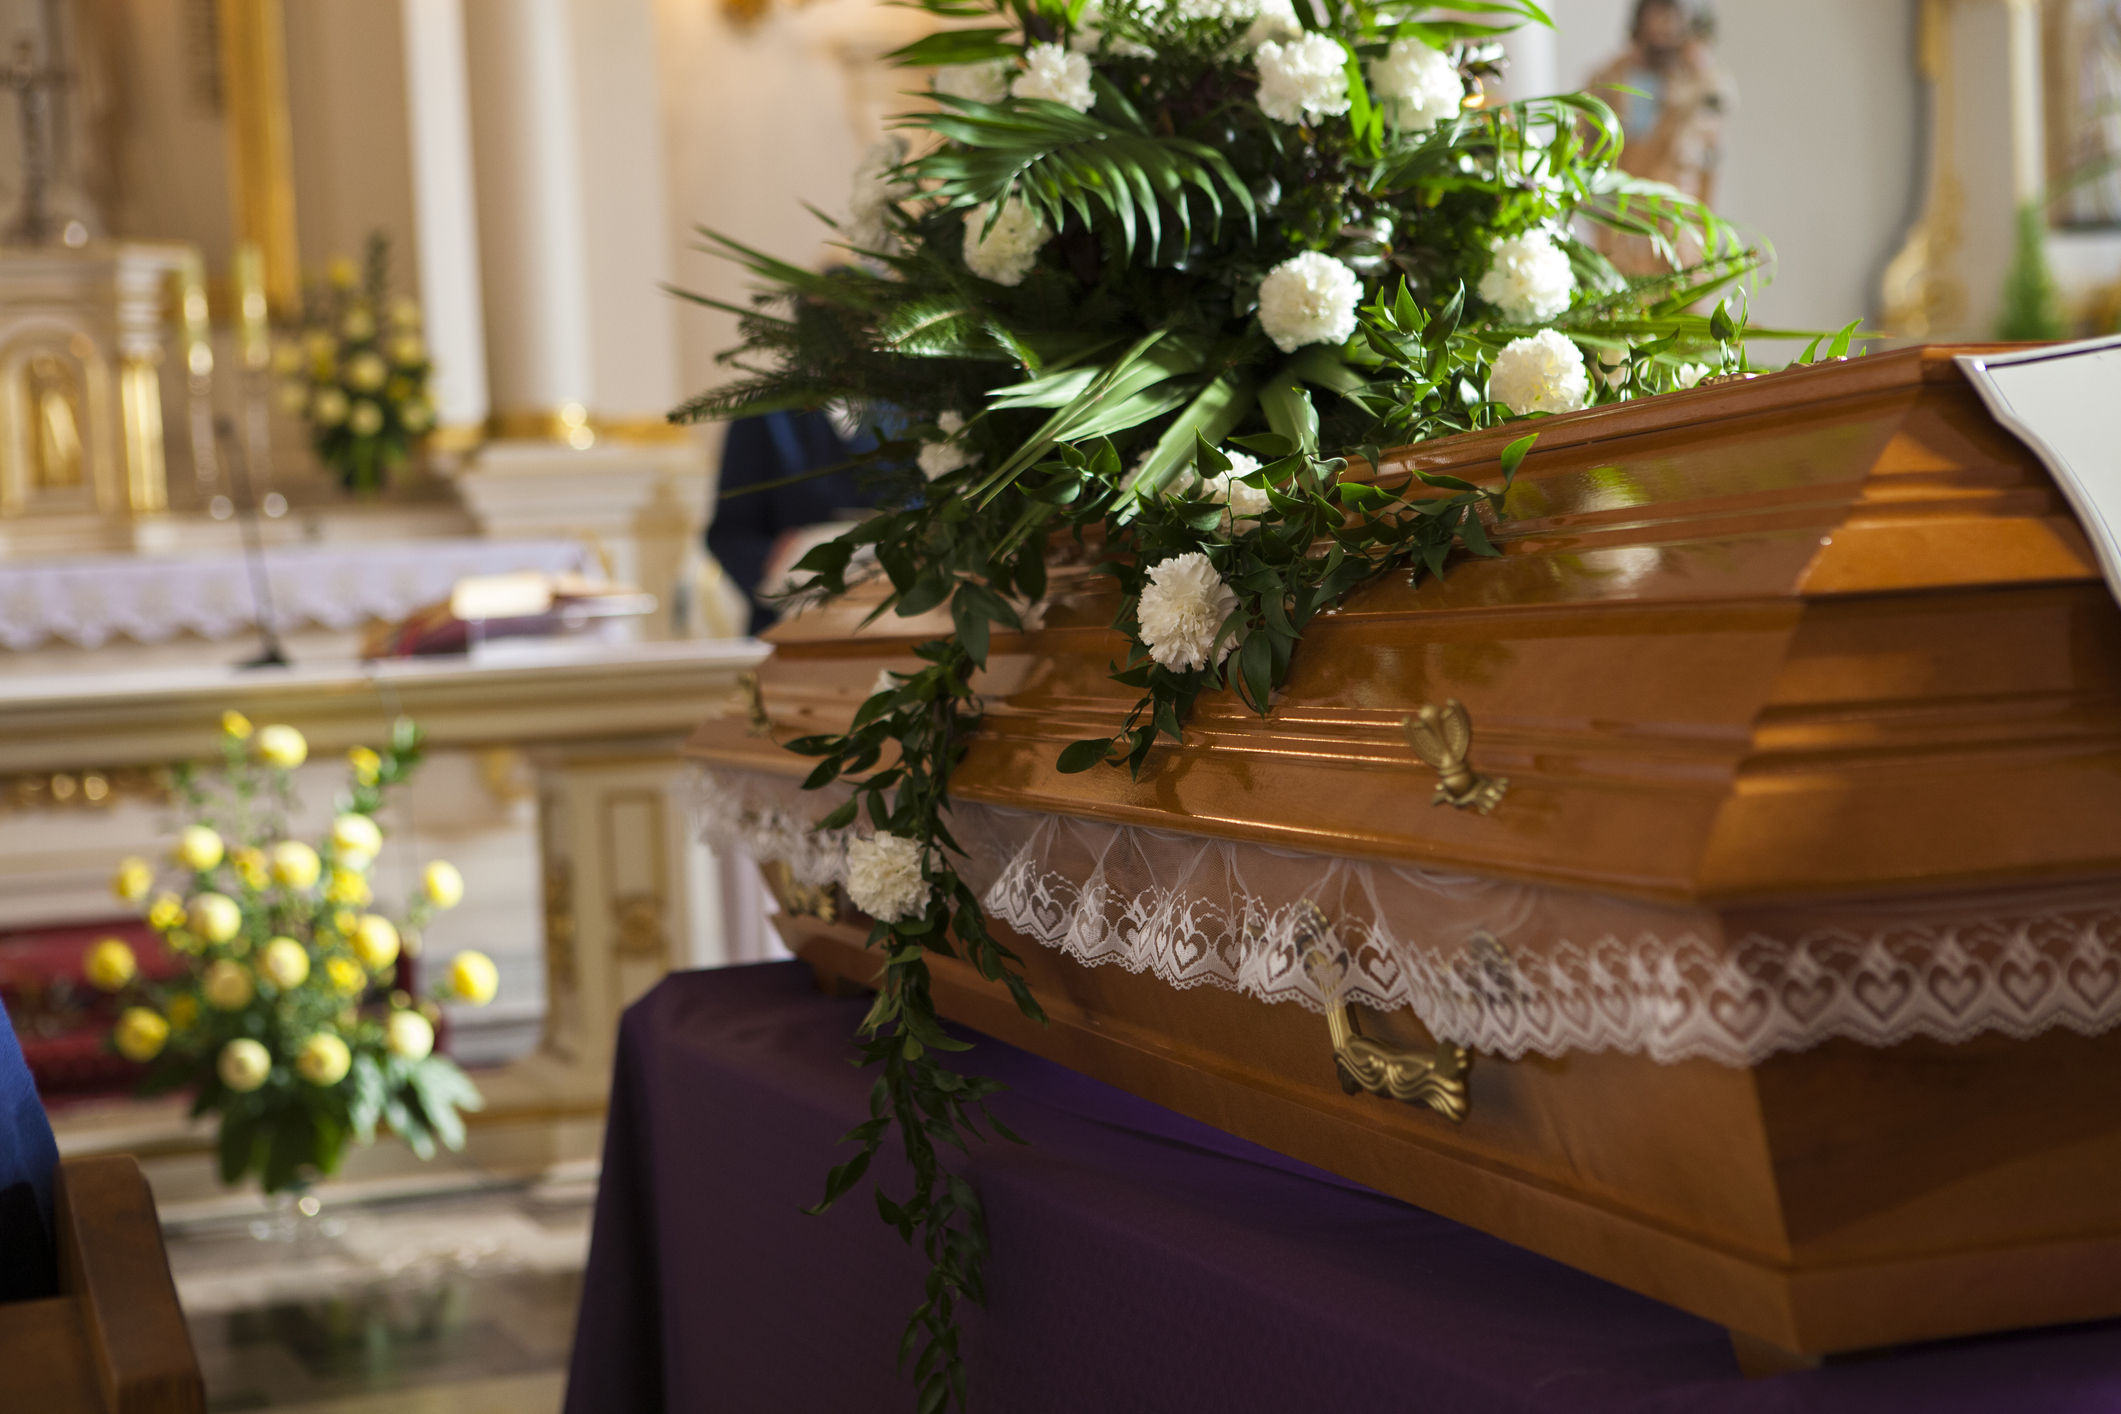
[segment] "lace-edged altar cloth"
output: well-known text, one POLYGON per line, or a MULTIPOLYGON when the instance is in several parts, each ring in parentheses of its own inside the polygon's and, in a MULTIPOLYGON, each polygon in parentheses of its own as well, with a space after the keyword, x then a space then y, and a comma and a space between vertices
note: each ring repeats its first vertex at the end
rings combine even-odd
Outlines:
MULTIPOLYGON (((1501 880, 960 802, 950 816, 951 833, 973 853, 962 871, 994 919, 1089 966, 1116 965, 1181 988, 1211 984, 1268 1002, 1325 1009, 1320 983, 1298 963, 1300 929, 1313 901, 1331 918, 1350 959, 1344 976, 1324 979, 1343 999, 1390 1010, 1410 1007, 1436 1036, 1503 1057, 1620 1050, 1668 1062, 1698 1057, 1741 1066, 1839 1037, 1882 1048, 1919 1036, 1956 1043, 1990 1031, 2024 1039, 2057 1026, 2094 1036, 2121 1022, 2121 879, 1997 892, 1715 913, 1501 880)), ((788 864, 799 884, 840 882, 846 836, 808 830, 845 792, 802 792, 795 781, 759 773, 700 769, 692 786, 693 814, 706 844, 788 864)))
MULTIPOLYGON (((247 562, 239 552, 208 556, 123 556, 46 560, 0 565, 0 648, 22 652, 54 639, 92 650, 118 637, 155 644, 187 632, 215 641, 252 629, 256 615, 247 562)), ((425 539, 392 542, 274 547, 263 552, 277 627, 289 631, 311 623, 335 630, 355 629, 373 620, 400 620, 413 610, 447 598, 459 577, 524 571, 589 572, 594 564, 587 549, 574 540, 425 539)))

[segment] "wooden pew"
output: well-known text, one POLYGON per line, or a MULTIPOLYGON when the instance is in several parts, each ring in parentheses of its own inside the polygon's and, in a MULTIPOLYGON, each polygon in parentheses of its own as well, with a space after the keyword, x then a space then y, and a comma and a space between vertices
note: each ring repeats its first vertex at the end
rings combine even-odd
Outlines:
POLYGON ((152 1195, 136 1161, 128 1154, 62 1160, 55 1179, 55 1217, 60 1295, 0 1306, 0 1408, 45 1414, 204 1414, 203 1381, 172 1282, 152 1195))

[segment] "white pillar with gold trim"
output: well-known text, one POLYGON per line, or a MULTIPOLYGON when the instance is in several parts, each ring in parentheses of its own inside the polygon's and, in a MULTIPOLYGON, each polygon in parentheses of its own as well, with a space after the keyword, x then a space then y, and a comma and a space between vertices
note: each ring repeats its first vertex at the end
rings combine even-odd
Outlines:
POLYGON ((434 362, 432 391, 438 418, 431 449, 446 454, 460 452, 482 441, 490 408, 463 0, 401 0, 419 262, 425 333, 434 362))
POLYGON ((657 637, 727 632, 697 588, 710 482, 702 442, 661 420, 679 394, 674 313, 661 287, 671 268, 650 0, 465 0, 464 12, 494 439, 458 478, 466 502, 490 536, 578 534, 599 548, 616 574, 640 584, 663 603, 650 631, 657 637))

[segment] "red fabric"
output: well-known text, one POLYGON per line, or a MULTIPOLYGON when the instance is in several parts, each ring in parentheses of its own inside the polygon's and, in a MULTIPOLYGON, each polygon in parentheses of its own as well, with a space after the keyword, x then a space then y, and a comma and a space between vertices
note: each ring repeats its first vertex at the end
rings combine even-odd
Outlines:
POLYGON ((133 948, 143 978, 163 980, 179 974, 184 965, 155 932, 137 917, 123 917, 103 922, 0 933, 0 1001, 5 1004, 36 1087, 47 1103, 128 1093, 144 1069, 111 1051, 104 1042, 120 1008, 117 999, 94 988, 86 979, 85 964, 89 951, 102 939, 116 937, 133 948))

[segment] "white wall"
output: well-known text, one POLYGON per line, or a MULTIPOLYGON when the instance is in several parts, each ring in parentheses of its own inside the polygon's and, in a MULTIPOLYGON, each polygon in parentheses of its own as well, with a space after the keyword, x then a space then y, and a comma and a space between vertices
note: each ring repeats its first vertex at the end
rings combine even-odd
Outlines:
MULTIPOLYGON (((933 23, 915 12, 854 0, 821 0, 800 10, 776 2, 753 29, 737 29, 712 0, 658 0, 656 18, 673 232, 677 245, 674 284, 740 305, 746 301, 749 281, 737 265, 694 249, 696 223, 799 265, 825 260, 831 233, 803 205, 804 201, 838 217, 845 211, 852 172, 866 146, 881 136, 880 112, 896 111, 897 75, 857 62, 925 33, 933 23)), ((735 376, 713 358, 736 343, 736 318, 719 311, 684 304, 679 313, 679 370, 686 395, 718 385, 735 376)))

